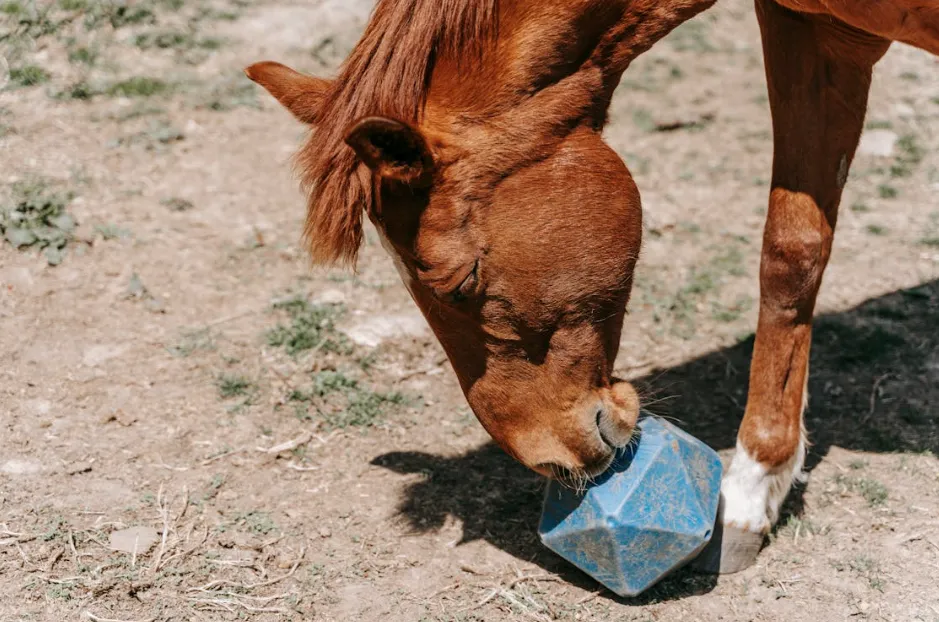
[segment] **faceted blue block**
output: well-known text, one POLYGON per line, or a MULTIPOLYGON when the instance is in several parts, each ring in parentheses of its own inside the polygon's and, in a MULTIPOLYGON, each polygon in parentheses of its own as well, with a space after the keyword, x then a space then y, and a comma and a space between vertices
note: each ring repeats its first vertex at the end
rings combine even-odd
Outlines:
POLYGON ((669 423, 656 417, 645 417, 638 424, 638 440, 619 452, 612 466, 584 490, 576 491, 553 479, 548 486, 539 531, 542 543, 620 596, 636 596, 695 557, 710 540, 717 515, 722 469, 718 455, 705 444, 669 423))

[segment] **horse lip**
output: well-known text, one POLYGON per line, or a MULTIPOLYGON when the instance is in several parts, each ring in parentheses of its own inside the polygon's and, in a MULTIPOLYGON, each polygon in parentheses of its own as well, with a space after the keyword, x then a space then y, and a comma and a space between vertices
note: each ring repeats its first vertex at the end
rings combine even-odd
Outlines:
POLYGON ((606 472, 614 462, 616 454, 616 447, 611 447, 612 450, 608 457, 604 460, 602 464, 594 468, 585 469, 585 472, 588 478, 594 478, 606 472))
POLYGON ((598 476, 606 472, 614 462, 616 453, 613 449, 604 460, 593 466, 587 466, 573 470, 566 467, 561 466, 556 463, 542 463, 536 466, 533 470, 558 481, 563 485, 567 487, 574 487, 574 483, 580 481, 585 478, 589 481, 598 476))

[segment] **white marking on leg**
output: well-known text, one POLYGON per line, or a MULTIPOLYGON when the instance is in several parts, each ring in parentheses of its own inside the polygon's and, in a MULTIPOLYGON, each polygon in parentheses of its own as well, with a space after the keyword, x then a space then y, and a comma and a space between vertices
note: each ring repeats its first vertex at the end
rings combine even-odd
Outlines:
POLYGON ((721 494, 723 523, 746 530, 766 534, 779 519, 779 511, 793 483, 805 483, 807 476, 803 469, 808 444, 804 415, 808 405, 808 382, 810 370, 807 361, 800 416, 800 439, 795 453, 786 463, 772 470, 753 459, 738 439, 735 455, 722 483, 721 494))
POLYGON ((802 469, 805 457, 805 436, 803 431, 795 454, 785 463, 777 468, 771 469, 751 457, 745 447, 738 441, 735 456, 722 483, 721 493, 723 505, 723 521, 725 525, 731 525, 744 530, 767 534, 779 516, 779 511, 793 483, 803 479, 802 469))

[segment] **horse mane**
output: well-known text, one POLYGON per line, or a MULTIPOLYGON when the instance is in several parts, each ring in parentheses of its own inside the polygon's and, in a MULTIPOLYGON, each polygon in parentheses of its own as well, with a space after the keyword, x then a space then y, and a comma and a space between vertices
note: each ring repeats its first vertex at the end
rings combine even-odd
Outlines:
POLYGON ((458 59, 460 63, 478 61, 484 43, 495 33, 498 0, 379 0, 363 35, 328 90, 312 132, 297 157, 297 165, 308 202, 304 236, 314 262, 324 264, 355 264, 362 238, 362 214, 371 204, 373 191, 371 173, 344 141, 345 133, 353 123, 366 116, 382 115, 417 124, 422 115, 436 59, 442 55, 458 59))

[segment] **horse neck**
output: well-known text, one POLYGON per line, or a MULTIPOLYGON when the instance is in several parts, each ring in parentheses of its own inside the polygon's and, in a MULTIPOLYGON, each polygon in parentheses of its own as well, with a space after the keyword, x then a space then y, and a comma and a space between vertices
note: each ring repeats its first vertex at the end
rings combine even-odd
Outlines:
MULTIPOLYGON (((428 96, 428 109, 440 115, 485 119, 496 117, 525 104, 532 97, 572 79, 590 91, 590 105, 584 106, 584 120, 598 126, 603 126, 611 97, 623 73, 634 59, 680 24, 712 5, 715 0, 559 0, 552 2, 541 0, 499 0, 498 37, 483 54, 482 62, 469 64, 463 57, 442 55, 437 62, 428 96)), ((571 89, 568 84, 561 92, 569 98, 571 89)))

